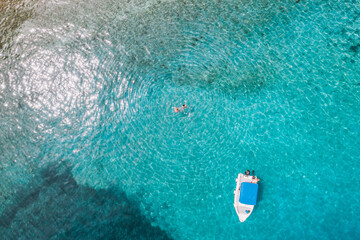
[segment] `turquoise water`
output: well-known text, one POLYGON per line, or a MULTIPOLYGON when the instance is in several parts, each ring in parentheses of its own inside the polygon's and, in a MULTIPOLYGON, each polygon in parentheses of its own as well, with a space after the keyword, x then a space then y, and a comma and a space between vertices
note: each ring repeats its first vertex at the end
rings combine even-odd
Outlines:
POLYGON ((126 1, 38 0, 3 3, 0 8, 0 234, 7 239, 245 239, 357 239, 360 235, 359 147, 360 143, 360 3, 356 1, 239 1, 126 1), (246 223, 240 223, 233 208, 233 194, 237 173, 254 169, 261 180, 258 204, 246 223), (189 107, 185 113, 174 113, 173 108, 186 103, 189 107))

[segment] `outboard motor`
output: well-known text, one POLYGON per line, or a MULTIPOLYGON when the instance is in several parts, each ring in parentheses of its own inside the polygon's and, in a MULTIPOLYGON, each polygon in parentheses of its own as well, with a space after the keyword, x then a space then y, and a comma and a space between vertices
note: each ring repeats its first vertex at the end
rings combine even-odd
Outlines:
POLYGON ((255 179, 255 171, 253 169, 252 174, 253 175, 252 179, 255 179))
POLYGON ((250 174, 250 170, 246 170, 245 175, 245 176, 249 176, 250 174))

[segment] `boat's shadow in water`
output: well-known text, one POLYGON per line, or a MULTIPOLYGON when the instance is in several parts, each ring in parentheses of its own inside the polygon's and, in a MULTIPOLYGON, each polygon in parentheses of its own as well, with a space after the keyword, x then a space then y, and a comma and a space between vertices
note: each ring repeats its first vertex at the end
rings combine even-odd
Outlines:
POLYGON ((263 193, 264 185, 263 183, 259 182, 259 186, 257 200, 257 204, 258 204, 262 201, 263 197, 263 193))

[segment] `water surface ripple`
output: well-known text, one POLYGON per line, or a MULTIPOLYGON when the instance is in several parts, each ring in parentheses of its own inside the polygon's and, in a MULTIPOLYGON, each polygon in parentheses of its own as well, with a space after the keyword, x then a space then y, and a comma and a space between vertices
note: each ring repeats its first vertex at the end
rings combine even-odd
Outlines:
POLYGON ((356 239, 360 234, 359 184, 356 178, 359 174, 360 86, 359 54, 360 50, 359 26, 360 6, 356 1, 272 1, 264 0, 242 1, 157 1, 69 0, 35 1, 21 0, 0 4, 0 231, 7 239, 76 239, 242 239, 250 235, 255 239, 300 239, 309 238, 332 239, 356 239), (259 202, 250 218, 244 223, 240 224, 232 205, 236 176, 247 169, 254 169, 261 180, 259 202), (185 112, 175 113, 172 109, 186 103, 188 107, 185 112))

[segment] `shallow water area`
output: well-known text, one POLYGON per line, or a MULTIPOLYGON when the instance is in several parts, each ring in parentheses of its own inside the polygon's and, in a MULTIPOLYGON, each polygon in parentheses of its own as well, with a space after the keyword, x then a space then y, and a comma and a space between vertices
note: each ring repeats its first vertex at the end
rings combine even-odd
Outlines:
POLYGON ((8 239, 242 239, 250 235, 255 239, 309 238, 332 239, 357 239, 360 235, 359 183, 356 178, 359 174, 360 90, 359 49, 360 4, 355 1, 260 1, 90 1, 18 1, 0 5, 0 173, 0 233, 8 239), (261 180, 258 204, 245 224, 238 221, 233 205, 233 194, 237 173, 254 169, 261 180), (184 112, 175 113, 172 107, 180 107, 185 103, 189 106, 184 112))

